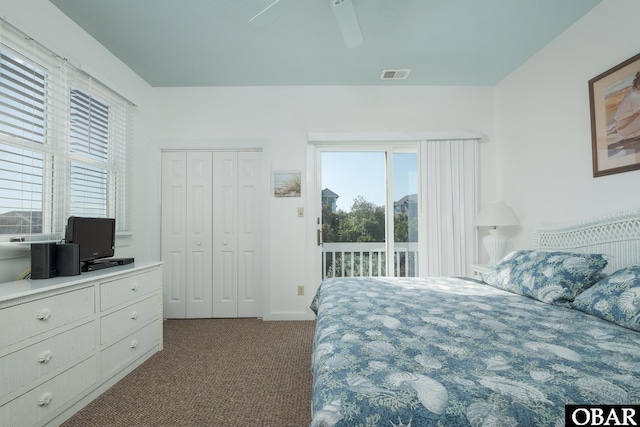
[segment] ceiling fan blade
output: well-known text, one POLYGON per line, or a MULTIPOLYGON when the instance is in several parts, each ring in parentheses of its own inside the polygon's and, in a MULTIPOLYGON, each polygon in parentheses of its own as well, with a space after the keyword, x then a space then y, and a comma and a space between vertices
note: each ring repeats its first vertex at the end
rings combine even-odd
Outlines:
POLYGON ((355 11, 351 0, 331 0, 332 9, 341 32, 347 48, 353 48, 363 43, 363 37, 355 11))
POLYGON ((275 0, 268 6, 249 20, 249 23, 256 26, 258 28, 264 28, 266 27, 278 19, 295 0, 275 0))

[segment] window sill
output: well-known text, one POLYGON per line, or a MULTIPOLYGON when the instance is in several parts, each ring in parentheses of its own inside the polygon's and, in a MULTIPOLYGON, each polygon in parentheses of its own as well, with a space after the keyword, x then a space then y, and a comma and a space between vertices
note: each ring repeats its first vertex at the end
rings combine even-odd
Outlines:
POLYGON ((59 242, 59 238, 54 240, 37 240, 29 241, 11 242, 7 241, 3 242, 0 242, 0 249, 5 248, 15 249, 30 250, 32 243, 55 243, 59 242))

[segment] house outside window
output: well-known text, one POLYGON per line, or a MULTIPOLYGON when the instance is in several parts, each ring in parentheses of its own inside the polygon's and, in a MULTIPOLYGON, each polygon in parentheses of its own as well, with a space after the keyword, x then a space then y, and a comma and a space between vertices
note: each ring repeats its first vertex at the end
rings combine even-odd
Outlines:
POLYGON ((322 190, 322 206, 326 206, 324 205, 330 206, 330 211, 334 213, 336 212, 337 208, 337 200, 339 196, 329 189, 327 188, 326 188, 322 190))

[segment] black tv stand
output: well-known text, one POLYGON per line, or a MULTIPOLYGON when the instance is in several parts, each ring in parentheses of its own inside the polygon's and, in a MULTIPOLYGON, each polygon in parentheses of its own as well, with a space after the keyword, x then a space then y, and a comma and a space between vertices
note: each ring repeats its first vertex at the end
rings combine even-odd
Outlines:
POLYGON ((106 268, 114 267, 124 265, 131 264, 134 262, 134 258, 109 258, 105 259, 85 262, 82 266, 81 269, 82 272, 86 272, 100 270, 106 268))

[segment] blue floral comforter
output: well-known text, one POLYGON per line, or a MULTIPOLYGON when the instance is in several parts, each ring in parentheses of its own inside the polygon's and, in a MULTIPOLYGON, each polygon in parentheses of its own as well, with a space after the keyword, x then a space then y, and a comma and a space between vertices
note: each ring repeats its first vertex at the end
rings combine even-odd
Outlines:
POLYGON ((469 279, 457 278, 342 278, 323 281, 310 307, 318 314, 312 357, 313 388, 311 426, 529 426, 563 426, 565 404, 640 404, 640 333, 624 328, 573 309, 550 305, 469 279))

